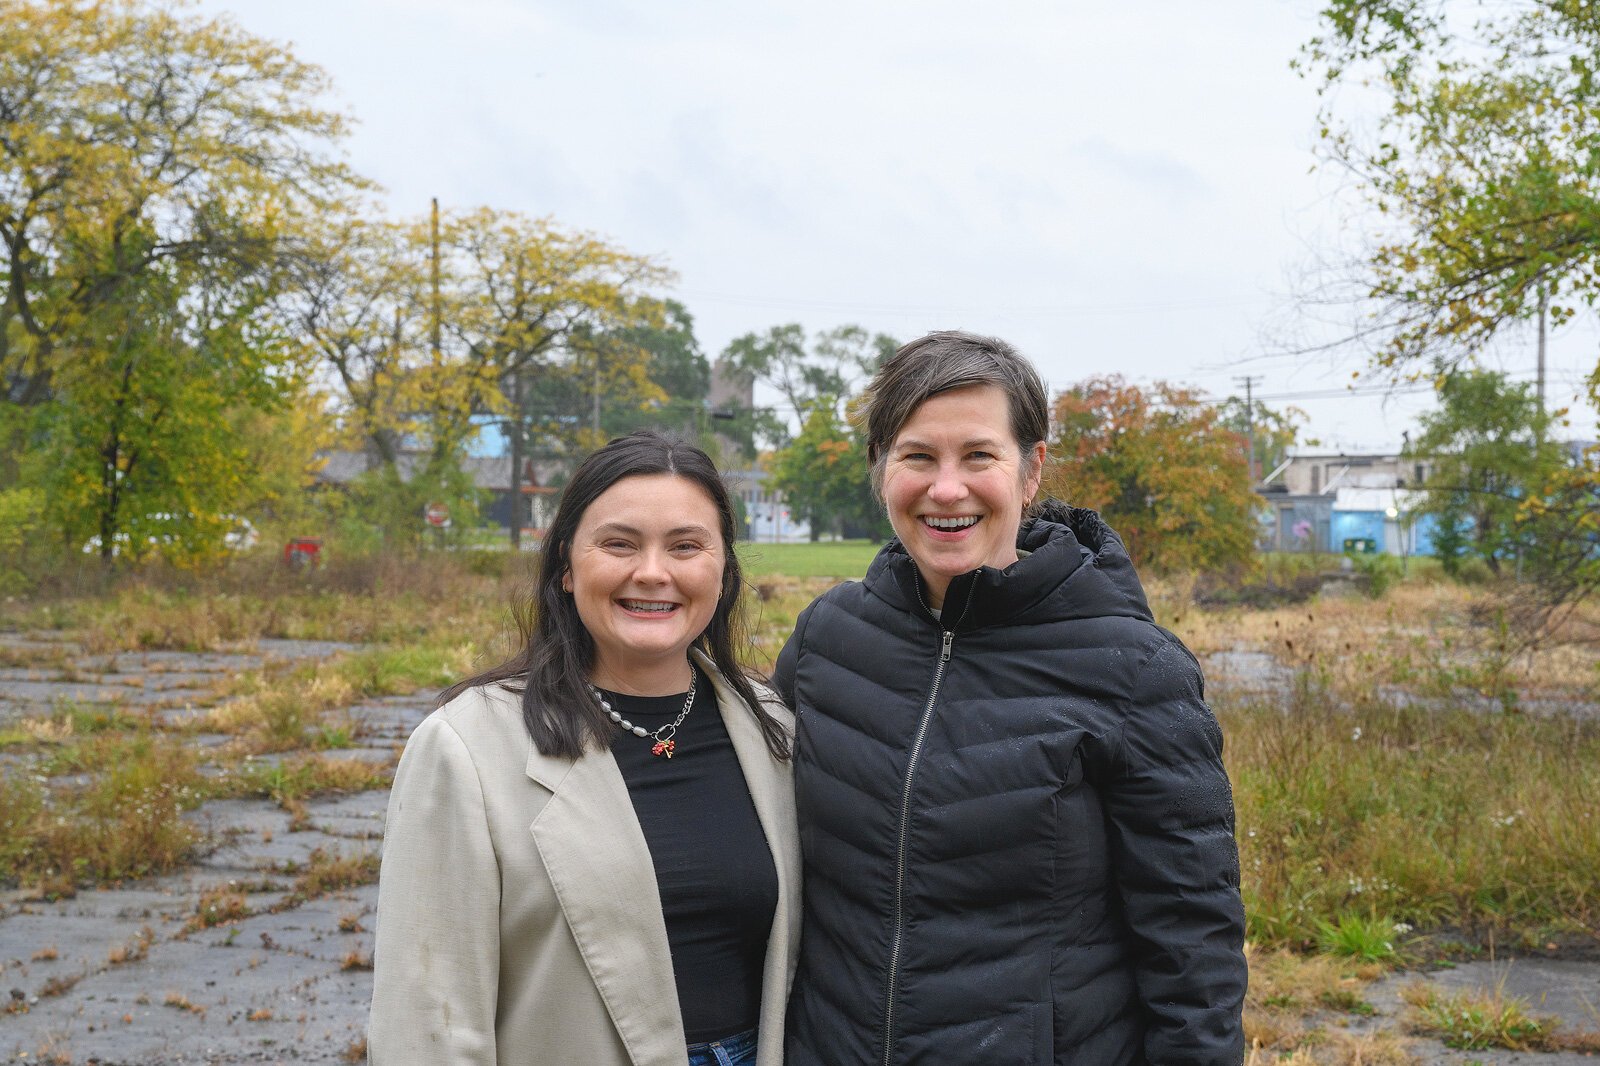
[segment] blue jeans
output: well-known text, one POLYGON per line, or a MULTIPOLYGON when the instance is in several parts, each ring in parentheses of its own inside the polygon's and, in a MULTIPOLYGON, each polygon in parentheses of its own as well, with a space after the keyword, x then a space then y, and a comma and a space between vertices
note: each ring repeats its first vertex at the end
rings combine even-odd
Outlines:
POLYGON ((756 1060, 757 1040, 757 1031, 752 1029, 735 1035, 711 1042, 691 1044, 687 1048, 689 1066, 753 1066, 756 1060))

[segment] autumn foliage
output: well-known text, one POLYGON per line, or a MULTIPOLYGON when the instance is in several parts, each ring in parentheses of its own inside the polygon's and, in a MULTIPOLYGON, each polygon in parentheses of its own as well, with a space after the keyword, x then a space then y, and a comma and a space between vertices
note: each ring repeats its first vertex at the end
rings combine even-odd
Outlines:
POLYGON ((1158 570, 1216 569, 1248 560, 1254 548, 1258 499, 1250 488, 1245 439, 1223 423, 1217 409, 1200 402, 1192 391, 1162 382, 1145 389, 1113 376, 1087 380, 1059 394, 1054 411, 1057 433, 1046 478, 1046 491, 1075 505, 1095 508, 1121 536, 1138 565, 1158 570))

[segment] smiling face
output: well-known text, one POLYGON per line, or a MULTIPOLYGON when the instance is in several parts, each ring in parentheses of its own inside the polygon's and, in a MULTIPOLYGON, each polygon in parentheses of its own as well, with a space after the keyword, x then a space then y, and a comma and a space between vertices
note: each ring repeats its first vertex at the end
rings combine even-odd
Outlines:
POLYGON ((882 492, 891 525, 918 567, 927 588, 930 608, 941 608, 951 579, 981 566, 1006 567, 1017 560, 1016 541, 1023 509, 1038 490, 1045 448, 1042 442, 1025 451, 1014 438, 1006 395, 1000 388, 983 384, 934 395, 919 406, 895 436, 887 451, 882 492))
POLYGON ((602 688, 645 695, 685 691, 691 678, 686 651, 712 620, 721 591, 726 547, 720 533, 718 510, 708 494, 693 481, 670 474, 623 477, 592 501, 579 521, 562 587, 573 595, 579 617, 596 644, 592 682, 602 688))

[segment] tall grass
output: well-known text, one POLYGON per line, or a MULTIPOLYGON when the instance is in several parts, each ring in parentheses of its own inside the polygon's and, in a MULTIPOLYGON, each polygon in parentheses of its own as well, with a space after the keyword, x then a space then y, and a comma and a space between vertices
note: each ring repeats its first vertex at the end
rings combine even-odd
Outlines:
POLYGON ((1600 724, 1563 717, 1544 718, 1398 707, 1372 701, 1342 707, 1315 684, 1301 684, 1291 707, 1255 702, 1221 709, 1236 802, 1245 899, 1252 937, 1265 943, 1308 944, 1328 939, 1328 930, 1389 924, 1422 928, 1455 927, 1471 933, 1592 926, 1600 916, 1600 724))
POLYGON ((33 880, 64 891, 82 882, 121 880, 174 869, 189 859, 200 842, 199 832, 180 815, 200 803, 206 792, 193 749, 160 733, 141 732, 129 735, 107 734, 73 746, 73 769, 86 772, 87 782, 49 789, 39 777, 9 769, 0 781, 0 878, 33 880))
POLYGON ((419 558, 359 558, 343 560, 308 575, 289 574, 267 556, 242 559, 224 571, 204 576, 157 567, 120 577, 85 595, 0 604, 0 624, 23 629, 71 629, 79 644, 89 652, 165 649, 200 651, 231 647, 263 638, 321 640, 371 644, 410 641, 425 636, 446 620, 479 628, 499 624, 517 584, 525 579, 527 560, 505 554, 483 557, 473 553, 437 553, 419 558))

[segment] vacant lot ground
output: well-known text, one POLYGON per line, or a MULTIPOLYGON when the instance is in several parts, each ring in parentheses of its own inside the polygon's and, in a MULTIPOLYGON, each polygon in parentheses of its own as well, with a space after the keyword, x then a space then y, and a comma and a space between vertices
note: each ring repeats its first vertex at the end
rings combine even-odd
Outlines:
MULTIPOLYGON (((524 579, 503 556, 365 562, 290 583, 267 567, 200 581, 167 575, 90 596, 7 604, 0 620, 0 1057, 13 1061, 127 1064, 359 1060, 362 1053, 385 788, 404 740, 445 684, 510 647, 506 605, 524 579)), ((1333 578, 1320 596, 1250 608, 1222 606, 1192 581, 1155 583, 1152 606, 1200 654, 1228 741, 1252 938, 1252 1063, 1583 1063, 1600 1042, 1600 727, 1594 719, 1600 673, 1587 619, 1573 619, 1562 642, 1513 661, 1498 653, 1485 590, 1407 583, 1372 601, 1333 578)), ((748 546, 752 660, 769 663, 805 602, 836 579, 863 571, 869 545, 748 546)))

